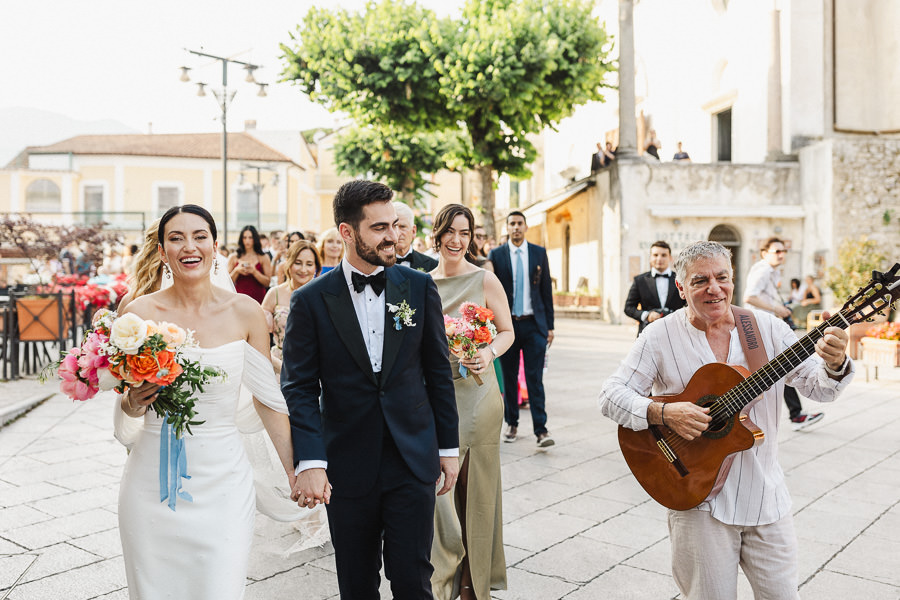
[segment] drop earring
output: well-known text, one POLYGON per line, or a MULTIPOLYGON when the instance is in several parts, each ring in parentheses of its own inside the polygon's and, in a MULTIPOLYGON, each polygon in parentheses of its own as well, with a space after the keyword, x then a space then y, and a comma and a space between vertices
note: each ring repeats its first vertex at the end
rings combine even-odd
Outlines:
POLYGON ((168 264, 164 262, 163 264, 164 278, 168 279, 172 279, 172 275, 171 270, 168 264))
POLYGON ((215 275, 217 275, 219 271, 219 264, 218 260, 214 257, 214 268, 213 270, 215 275))

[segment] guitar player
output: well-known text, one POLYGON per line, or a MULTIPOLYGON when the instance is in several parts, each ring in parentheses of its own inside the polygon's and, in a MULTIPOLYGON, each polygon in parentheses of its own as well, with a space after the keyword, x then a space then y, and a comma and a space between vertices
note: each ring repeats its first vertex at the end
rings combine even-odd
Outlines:
MULTIPOLYGON (((806 397, 819 402, 834 401, 851 380, 855 368, 846 354, 848 335, 843 329, 831 327, 816 344, 815 352, 750 405, 748 417, 766 433, 762 444, 737 454, 723 485, 692 510, 668 511, 674 580, 687 600, 734 599, 737 594, 738 565, 742 566, 757 598, 798 599, 797 543, 792 520, 790 496, 777 457, 777 430, 782 408, 785 382, 797 388, 806 397)), ((705 432, 711 420, 709 410, 689 401, 666 403, 652 401, 648 396, 681 394, 694 373, 703 365, 717 361, 749 367, 740 336, 752 336, 754 345, 761 341, 769 361, 798 340, 785 322, 767 313, 756 313, 755 330, 744 334, 736 327, 732 307, 734 284, 729 250, 716 242, 700 241, 683 248, 674 264, 679 295, 687 301, 687 309, 648 325, 614 375, 603 385, 600 404, 604 414, 628 429, 643 430, 652 424, 666 427, 688 441, 705 432)))

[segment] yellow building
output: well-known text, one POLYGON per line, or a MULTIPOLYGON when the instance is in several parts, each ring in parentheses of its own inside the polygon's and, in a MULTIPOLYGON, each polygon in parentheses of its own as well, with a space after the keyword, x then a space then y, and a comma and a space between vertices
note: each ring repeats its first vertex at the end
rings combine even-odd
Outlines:
MULTIPOLYGON (((28 147, 0 172, 0 212, 41 214, 43 218, 65 222, 108 222, 114 228, 139 237, 145 226, 172 206, 187 203, 199 204, 209 210, 222 229, 224 212, 221 134, 150 134, 146 135, 93 135, 77 136, 48 146, 28 147)), ((250 223, 264 233, 273 230, 320 229, 320 207, 304 181, 305 167, 246 132, 228 134, 227 222, 229 235, 226 240, 233 244, 239 230, 250 223)))

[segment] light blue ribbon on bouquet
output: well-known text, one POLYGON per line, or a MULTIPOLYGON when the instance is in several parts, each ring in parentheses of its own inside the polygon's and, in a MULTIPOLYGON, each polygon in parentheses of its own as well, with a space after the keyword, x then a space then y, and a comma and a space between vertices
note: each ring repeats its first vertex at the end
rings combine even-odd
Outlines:
POLYGON ((459 372, 463 379, 467 378, 468 374, 468 370, 460 361, 459 366, 459 372))
POLYGON ((174 430, 168 422, 168 413, 164 413, 160 439, 159 480, 160 484, 160 503, 168 499, 168 505, 171 510, 175 511, 177 496, 188 502, 193 502, 192 496, 182 488, 182 479, 190 479, 187 470, 185 440, 177 438, 174 430))

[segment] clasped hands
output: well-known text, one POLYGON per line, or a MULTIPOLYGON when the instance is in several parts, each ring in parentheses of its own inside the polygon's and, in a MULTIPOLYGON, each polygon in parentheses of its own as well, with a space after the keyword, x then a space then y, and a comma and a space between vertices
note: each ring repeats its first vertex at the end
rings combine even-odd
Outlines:
MULTIPOLYGON (((297 502, 298 506, 312 509, 321 504, 329 504, 331 499, 332 487, 328 480, 326 470, 321 468, 313 468, 302 471, 296 478, 292 487, 291 499, 297 502)), ((458 476, 459 465, 458 457, 440 457, 441 474, 435 484, 440 485, 441 475, 444 480, 443 486, 438 490, 437 495, 442 495, 450 491, 455 484, 458 476)))

